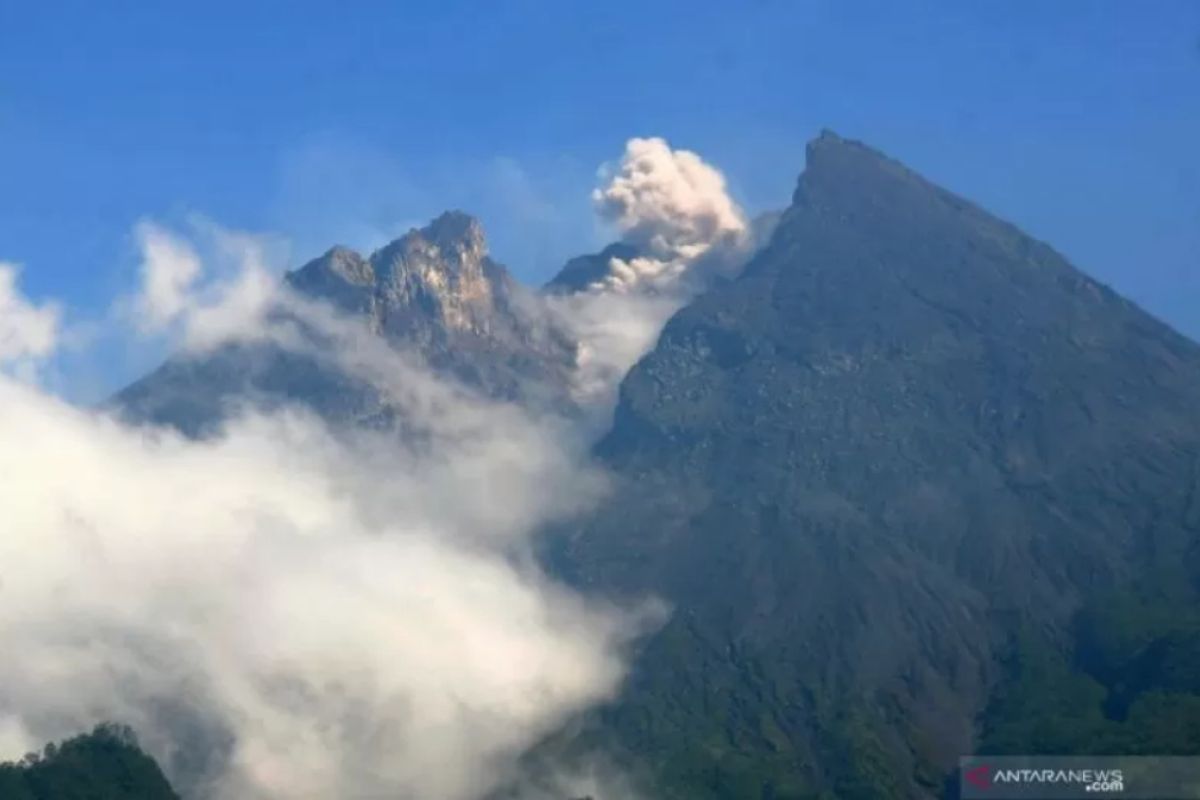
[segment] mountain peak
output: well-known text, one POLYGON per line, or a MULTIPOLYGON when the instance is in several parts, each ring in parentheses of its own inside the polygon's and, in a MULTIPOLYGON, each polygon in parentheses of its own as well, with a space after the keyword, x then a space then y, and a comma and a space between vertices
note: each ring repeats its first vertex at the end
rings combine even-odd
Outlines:
POLYGON ((303 293, 329 301, 347 312, 384 314, 395 323, 409 315, 401 312, 402 308, 417 312, 417 316, 430 315, 449 328, 485 328, 498 299, 509 291, 507 272, 488 258, 486 240, 479 220, 459 210, 445 211, 421 229, 414 229, 371 254, 368 258, 345 246, 336 246, 287 276, 288 283, 303 293))
POLYGON ((374 253, 370 259, 381 281, 393 283, 415 273, 423 283, 439 285, 462 282, 475 283, 485 279, 485 264, 488 260, 486 239, 482 226, 477 219, 461 211, 452 210, 442 213, 422 229, 414 229, 374 253))
POLYGON ((318 261, 331 271, 350 283, 361 285, 367 285, 374 282, 374 275, 370 264, 360 253, 346 246, 336 245, 326 252, 318 261))
MULTIPOLYGON (((962 752, 986 752, 988 741, 1012 742, 1043 724, 1022 708, 995 714, 1011 685, 1051 699, 1059 686, 1095 693, 1095 715, 1108 692, 1084 669, 1067 683, 1009 684, 1015 646, 1071 658, 1097 641, 1077 636, 1080 602, 1089 595, 1108 608, 1117 587, 1196 572, 1196 456, 1200 449, 1200 349, 1075 269, 1052 249, 865 146, 825 132, 812 142, 797 196, 767 245, 737 279, 710 289, 675 314, 623 382, 612 429, 599 445, 615 487, 601 510, 564 536, 555 557, 581 586, 628 596, 657 595, 676 611, 657 641, 647 646, 613 714, 598 722, 632 753, 679 753, 697 779, 677 796, 703 799, 729 796, 720 789, 746 777, 745 796, 767 796, 786 774, 810 796, 934 797, 929 778, 952 770, 962 752), (727 741, 747 742, 736 767, 711 745, 712 716, 699 711, 716 690, 739 712, 717 723, 727 741), (869 740, 872 777, 807 766, 859 762, 869 740), (759 720, 788 718, 793 724, 775 741, 763 740, 759 720)), ((1072 748, 1086 735, 1082 724, 1069 733, 1072 748)), ((642 762, 674 781, 656 758, 642 762)), ((1108 720, 1095 740, 1112 741, 1108 720)))
POLYGON ((852 159, 894 164, 899 166, 899 164, 881 152, 860 141, 843 137, 830 129, 822 129, 817 137, 809 141, 806 147, 807 165, 809 169, 852 159))
POLYGON ((806 195, 806 187, 832 191, 839 193, 847 190, 854 191, 881 181, 898 181, 922 186, 944 193, 904 165, 868 145, 856 140, 845 138, 828 129, 823 129, 817 137, 808 142, 806 149, 806 167, 793 199, 797 201, 806 195))
POLYGON ((461 249, 479 252, 485 255, 487 248, 486 239, 482 225, 476 218, 460 210, 447 210, 437 217, 419 232, 425 239, 436 244, 443 249, 461 249))

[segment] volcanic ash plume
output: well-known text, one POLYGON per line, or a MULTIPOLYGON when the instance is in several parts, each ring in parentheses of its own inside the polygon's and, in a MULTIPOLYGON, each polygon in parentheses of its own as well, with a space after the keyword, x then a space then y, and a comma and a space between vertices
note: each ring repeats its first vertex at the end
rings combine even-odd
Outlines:
POLYGON ((600 215, 615 226, 625 241, 636 246, 642 254, 628 260, 612 259, 606 287, 627 292, 643 285, 665 290, 716 248, 738 250, 748 231, 744 214, 727 192, 723 174, 689 150, 673 150, 662 138, 634 138, 629 140, 622 160, 605 185, 594 190, 593 199, 600 215))
POLYGON ((614 170, 601 170, 606 181, 592 193, 595 206, 601 218, 613 225, 635 254, 627 258, 612 257, 605 266, 607 273, 580 292, 551 298, 551 305, 580 344, 577 396, 606 409, 615 401, 616 387, 629 368, 652 346, 667 319, 719 275, 729 275, 746 262, 754 241, 743 212, 728 193, 723 175, 693 152, 673 149, 662 138, 633 138, 628 141, 623 157, 614 170))

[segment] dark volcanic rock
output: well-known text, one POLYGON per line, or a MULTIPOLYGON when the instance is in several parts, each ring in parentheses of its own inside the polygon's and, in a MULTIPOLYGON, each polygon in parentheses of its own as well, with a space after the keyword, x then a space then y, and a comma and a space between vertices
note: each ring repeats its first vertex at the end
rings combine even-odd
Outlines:
POLYGON ((826 133, 809 145, 807 167, 770 243, 737 280, 707 293, 670 320, 657 346, 623 382, 614 428, 598 449, 619 478, 617 494, 598 516, 552 540, 554 564, 580 585, 611 592, 660 594, 676 606, 673 619, 641 655, 623 699, 599 716, 593 735, 618 744, 653 773, 666 797, 791 797, 824 787, 843 797, 932 796, 959 755, 973 751, 978 722, 999 674, 999 649, 1018 629, 1031 628, 1051 642, 1067 642, 1072 616, 1090 597, 1182 570, 1196 577, 1200 468, 1200 348, 1079 271, 1046 246, 867 147, 826 133))

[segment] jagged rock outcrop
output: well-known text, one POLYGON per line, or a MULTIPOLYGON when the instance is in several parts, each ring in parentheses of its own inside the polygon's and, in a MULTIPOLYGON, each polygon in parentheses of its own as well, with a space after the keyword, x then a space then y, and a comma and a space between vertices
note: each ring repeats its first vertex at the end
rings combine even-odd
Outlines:
MULTIPOLYGON (((414 230, 367 257, 338 246, 286 276, 287 285, 305 299, 328 303, 399 349, 417 356, 434 371, 491 398, 523 402, 565 413, 571 413, 570 377, 575 361, 575 344, 538 308, 539 296, 517 283, 505 268, 490 258, 480 222, 461 212, 446 212, 421 230, 414 230)), ((194 434, 219 422, 235 402, 269 406, 291 402, 304 404, 332 421, 360 423, 388 420, 387 398, 367 382, 337 370, 330 361, 268 342, 232 342, 209 354, 175 356, 162 367, 119 393, 112 402, 127 416, 140 421, 172 425, 194 434)))

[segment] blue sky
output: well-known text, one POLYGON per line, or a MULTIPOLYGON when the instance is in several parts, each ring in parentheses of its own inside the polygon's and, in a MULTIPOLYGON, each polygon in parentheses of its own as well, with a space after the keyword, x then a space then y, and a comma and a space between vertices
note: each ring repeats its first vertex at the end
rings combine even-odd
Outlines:
POLYGON ((660 135, 723 168, 738 199, 752 211, 784 206, 803 163, 803 144, 823 127, 869 142, 1053 244, 1090 272, 1195 337, 1200 332, 1200 2, 1047 2, 634 2, 240 3, 0 2, 0 259, 24 264, 23 285, 35 297, 56 296, 81 313, 98 312, 133 282, 138 261, 130 230, 143 217, 174 224, 196 213, 236 229, 278 233, 291 241, 294 264, 338 241, 368 247, 453 205, 482 216, 495 254, 525 280, 542 281, 567 257, 601 242, 587 199, 599 164, 618 156, 628 136, 660 135))

